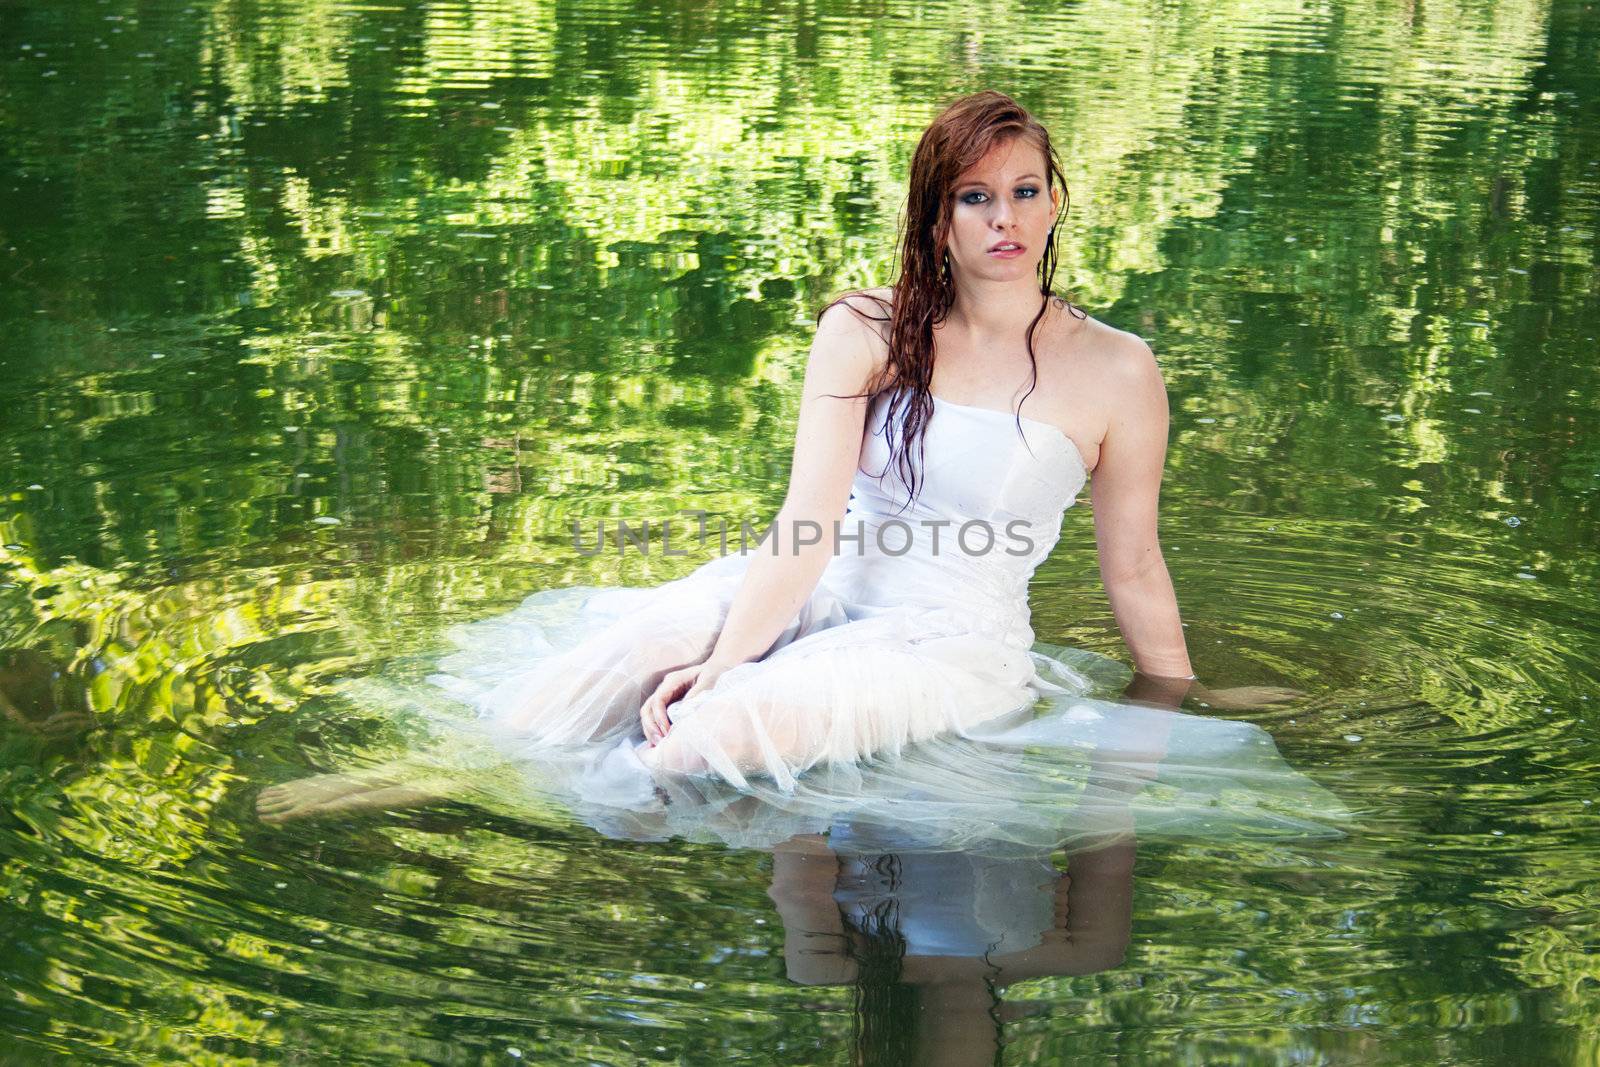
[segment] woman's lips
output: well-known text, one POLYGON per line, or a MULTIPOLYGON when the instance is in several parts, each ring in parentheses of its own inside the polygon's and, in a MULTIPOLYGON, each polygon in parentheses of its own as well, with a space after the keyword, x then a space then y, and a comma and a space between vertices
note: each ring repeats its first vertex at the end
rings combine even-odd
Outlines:
POLYGON ((1025 252, 1025 248, 1018 246, 1013 246, 1001 249, 992 249, 988 251, 988 255, 998 258, 1015 258, 1021 255, 1025 252))

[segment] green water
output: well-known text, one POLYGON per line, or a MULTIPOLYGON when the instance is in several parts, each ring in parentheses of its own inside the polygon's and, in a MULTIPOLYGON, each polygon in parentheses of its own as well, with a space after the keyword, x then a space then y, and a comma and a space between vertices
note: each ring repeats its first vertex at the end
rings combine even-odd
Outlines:
MULTIPOLYGON (((568 521, 702 508, 737 519, 771 515, 784 491, 797 386, 815 309, 843 287, 889 281, 895 221, 914 137, 945 98, 991 85, 1016 94, 1053 130, 1072 189, 1057 287, 1101 319, 1146 337, 1163 363, 1174 411, 1162 531, 1197 670, 1210 685, 1289 684, 1307 698, 1255 716, 1293 765, 1340 796, 1359 819, 1343 839, 1283 844, 1144 840, 1117 865, 1063 856, 1077 912, 1131 907, 1123 943, 1071 974, 1033 978, 972 1010, 1005 1044, 999 1063, 1600 1063, 1600 585, 1600 10, 1593 3, 871 4, 328 3, 321 0, 15 0, 0 7, 0 860, 0 1061, 8 1063, 937 1063, 925 1042, 947 1010, 926 990, 796 984, 787 977, 771 856, 692 844, 616 842, 550 811, 503 812, 468 803, 342 822, 264 827, 252 807, 262 785, 394 754, 416 739, 395 719, 316 698, 341 677, 437 648, 446 625, 495 613, 546 585, 662 582, 708 557, 575 554, 568 521)), ((1097 581, 1090 514, 1075 508, 1031 592, 1039 637, 1126 658, 1097 581)))

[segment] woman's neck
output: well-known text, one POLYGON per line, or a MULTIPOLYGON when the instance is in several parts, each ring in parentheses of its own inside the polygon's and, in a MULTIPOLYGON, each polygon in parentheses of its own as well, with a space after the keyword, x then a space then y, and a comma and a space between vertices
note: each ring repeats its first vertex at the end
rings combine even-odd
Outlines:
POLYGON ((1039 311, 1043 297, 1034 281, 996 283, 983 280, 964 282, 958 278, 956 284, 956 296, 940 328, 963 348, 985 349, 1018 343, 1039 311))

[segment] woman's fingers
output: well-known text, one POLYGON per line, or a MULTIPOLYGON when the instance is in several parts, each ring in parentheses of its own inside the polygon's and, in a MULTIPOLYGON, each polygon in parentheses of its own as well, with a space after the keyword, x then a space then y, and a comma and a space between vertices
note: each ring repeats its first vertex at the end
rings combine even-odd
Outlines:
POLYGON ((660 700, 663 689, 659 686, 642 705, 640 711, 640 721, 645 736, 651 745, 659 743, 663 732, 659 723, 660 700))
POLYGON ((688 698, 713 687, 721 673, 720 669, 707 667, 705 663, 690 665, 668 672, 654 692, 641 706, 640 719, 646 739, 653 745, 658 744, 672 727, 670 706, 674 703, 688 698))
POLYGON ((1305 693, 1290 688, 1270 686, 1243 686, 1209 691, 1200 695, 1201 699, 1213 707, 1228 710, 1245 710, 1256 709, 1302 697, 1305 693))
POLYGON ((671 722, 667 709, 668 705, 678 699, 693 673, 689 668, 668 673, 652 695, 645 702, 640 711, 641 722, 646 738, 652 745, 659 744, 669 730, 671 722))
POLYGON ((668 711, 668 706, 676 697, 676 686, 658 694, 652 705, 652 722, 655 732, 655 743, 659 743, 666 735, 670 729, 670 717, 668 711))
POLYGON ((654 710, 655 695, 653 695, 643 703, 640 710, 640 722, 645 738, 652 746, 658 743, 660 737, 654 710))

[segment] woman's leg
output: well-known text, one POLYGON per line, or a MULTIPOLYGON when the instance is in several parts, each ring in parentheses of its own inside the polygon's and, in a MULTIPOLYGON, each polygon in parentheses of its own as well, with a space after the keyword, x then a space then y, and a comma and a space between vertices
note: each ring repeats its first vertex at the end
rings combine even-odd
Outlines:
POLYGON ((396 810, 420 806, 449 796, 453 791, 441 777, 404 784, 400 760, 368 772, 348 774, 322 774, 263 788, 257 799, 257 813, 262 822, 277 824, 304 817, 338 815, 370 810, 396 810))
MULTIPOLYGON (((664 597, 508 681, 490 694, 487 707, 497 729, 555 744, 590 742, 639 730, 638 708, 667 672, 709 654, 727 610, 716 598, 705 597, 669 604, 664 597)), ((472 783, 472 776, 459 771, 451 775, 440 768, 449 761, 424 754, 408 756, 359 772, 317 775, 269 787, 259 794, 256 811, 263 821, 277 823, 300 818, 413 807, 453 796, 472 783)))
POLYGON ((803 770, 820 762, 849 762, 897 751, 903 746, 987 720, 1032 698, 1029 689, 988 683, 930 656, 886 645, 857 645, 831 642, 814 650, 788 649, 740 674, 728 673, 712 688, 668 709, 674 723, 662 743, 639 753, 647 766, 674 774, 716 773, 742 787, 748 775, 769 775, 785 788, 803 770))

